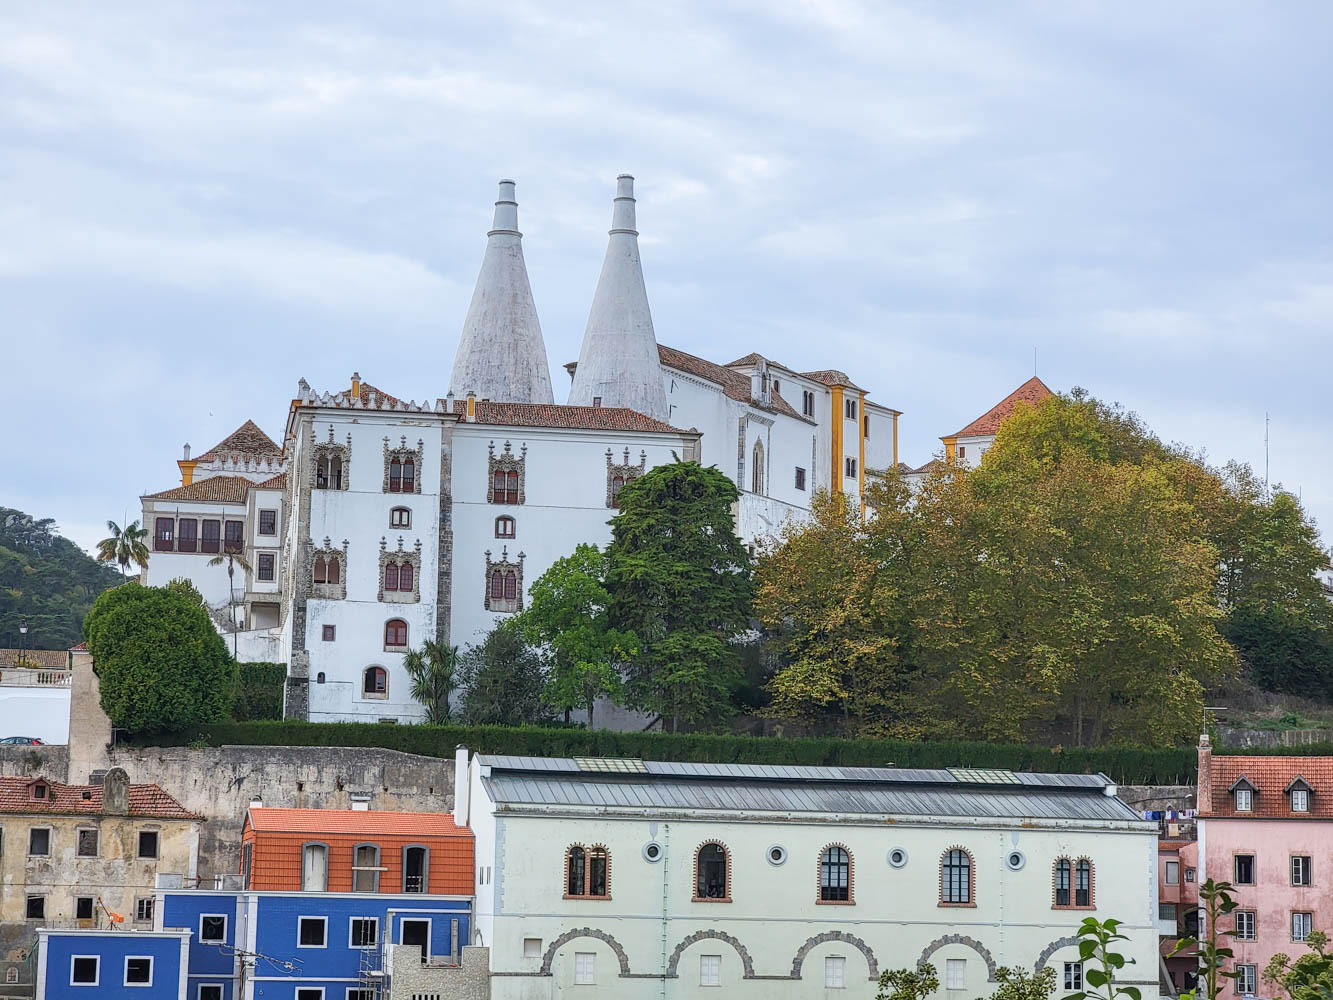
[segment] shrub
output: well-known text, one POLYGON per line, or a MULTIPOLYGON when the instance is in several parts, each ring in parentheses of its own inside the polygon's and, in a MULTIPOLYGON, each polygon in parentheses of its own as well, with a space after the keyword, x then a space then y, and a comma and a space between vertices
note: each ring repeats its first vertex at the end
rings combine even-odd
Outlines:
POLYGON ((237 721, 280 720, 282 716, 284 688, 286 677, 286 666, 278 663, 250 662, 240 664, 238 685, 232 711, 232 718, 237 721))

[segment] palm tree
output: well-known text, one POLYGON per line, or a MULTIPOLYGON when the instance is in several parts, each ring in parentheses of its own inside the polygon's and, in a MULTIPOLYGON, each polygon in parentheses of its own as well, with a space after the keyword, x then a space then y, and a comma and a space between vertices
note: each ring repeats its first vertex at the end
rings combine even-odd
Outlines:
POLYGON ((450 647, 433 640, 427 640, 420 650, 413 650, 404 655, 403 666, 412 681, 410 692, 412 698, 422 704, 426 711, 425 722, 438 724, 448 722, 450 718, 449 696, 454 687, 459 655, 457 646, 450 647))
POLYGON ((131 563, 137 564, 141 569, 147 569, 150 553, 144 540, 147 536, 147 530, 141 526, 138 520, 131 522, 122 530, 114 521, 108 520, 107 525, 111 535, 97 543, 97 561, 105 563, 118 563, 124 579, 131 563))
POLYGON ((238 629, 235 612, 234 572, 237 567, 248 573, 253 569, 239 549, 228 548, 209 560, 207 566, 226 565, 229 581, 229 604, 233 629, 233 659, 237 659, 237 635, 238 629))

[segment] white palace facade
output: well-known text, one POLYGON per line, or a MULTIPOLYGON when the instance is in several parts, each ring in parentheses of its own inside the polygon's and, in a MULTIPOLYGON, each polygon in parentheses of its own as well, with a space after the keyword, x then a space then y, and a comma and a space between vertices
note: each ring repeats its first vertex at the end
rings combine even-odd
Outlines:
POLYGON ((503 618, 522 609, 528 585, 579 542, 607 543, 621 485, 676 457, 718 467, 741 491, 735 514, 738 535, 751 544, 773 537, 787 519, 807 516, 810 498, 819 487, 860 499, 870 480, 897 464, 898 411, 867 399, 867 391, 841 370, 799 372, 753 352, 723 365, 657 343, 641 268, 632 177, 619 177, 608 246, 578 362, 567 365, 572 382, 567 404, 554 403, 549 366, 523 257, 512 181, 501 181, 494 220, 446 395, 426 401, 403 400, 353 374, 347 386, 318 391, 301 379, 278 442, 250 421, 198 458, 185 446, 178 486, 142 497, 144 523, 153 535, 145 582, 158 586, 178 577, 193 581, 241 658, 287 664, 286 715, 320 721, 413 721, 422 710, 410 697, 402 656, 428 638, 459 647, 478 642, 503 618))

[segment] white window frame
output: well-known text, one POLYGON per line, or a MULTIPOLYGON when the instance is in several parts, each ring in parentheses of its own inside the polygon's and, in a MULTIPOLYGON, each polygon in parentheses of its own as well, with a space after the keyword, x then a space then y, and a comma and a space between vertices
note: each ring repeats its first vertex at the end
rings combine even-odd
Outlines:
POLYGON ((1064 989, 1069 991, 1082 992, 1084 988, 1084 971, 1082 962, 1063 962, 1063 975, 1064 989))
POLYGON ((127 955, 124 960, 123 977, 123 987, 128 988, 152 988, 155 975, 155 957, 148 955, 127 955), (129 963, 134 960, 145 960, 149 963, 148 970, 148 981, 141 983, 131 983, 128 979, 128 969, 129 963))
POLYGON ((51 857, 53 841, 53 828, 49 826, 35 826, 29 828, 29 834, 26 857, 51 857), (34 854, 32 851, 32 833, 45 830, 47 834, 47 839, 46 852, 42 854, 34 854))
POLYGON ((315 993, 318 995, 318 1000, 325 1000, 326 994, 325 988, 321 987, 307 987, 297 986, 293 995, 296 1000, 301 1000, 302 994, 315 993))
POLYGON ((379 916, 356 915, 349 917, 348 948, 354 950, 364 950, 378 947, 380 939, 380 920, 379 916), (375 928, 374 943, 358 945, 353 943, 353 924, 358 921, 368 921, 374 924, 375 928))
MULTIPOLYGON (((1235 940, 1256 940, 1257 930, 1257 918, 1256 911, 1237 909, 1234 915, 1235 940)), ((1204 933, 1201 927, 1200 934, 1204 933)))
POLYGON ((846 989, 846 957, 839 955, 825 956, 825 989, 846 989))
POLYGON ((541 959, 543 951, 542 946, 543 942, 543 938, 528 937, 523 938, 523 957, 541 959), (536 945, 530 952, 529 947, 530 943, 536 945))
POLYGON ((199 917, 197 941, 201 944, 208 944, 221 943, 227 941, 227 933, 229 924, 228 915, 224 913, 201 913, 199 917), (203 924, 204 920, 210 918, 220 918, 223 922, 223 930, 221 938, 205 938, 203 935, 203 924))
POLYGON ((139 895, 134 898, 134 916, 133 921, 136 923, 149 923, 153 921, 156 914, 156 897, 152 895, 148 896, 139 895), (150 916, 141 918, 140 913, 141 904, 146 902, 149 904, 150 916))
POLYGON ((574 985, 596 985, 596 952, 575 952, 574 959, 573 981, 574 985))
POLYGON ((1312 874, 1312 857, 1303 855, 1292 855, 1290 864, 1291 874, 1291 884, 1295 887, 1309 887, 1313 885, 1312 874), (1297 881, 1298 869, 1302 880, 1297 881))
POLYGON ((76 954, 71 956, 70 963, 69 982, 71 987, 96 987, 100 985, 100 979, 101 955, 76 954), (75 982, 73 978, 74 974, 74 962, 79 959, 90 959, 95 962, 96 970, 94 981, 90 983, 75 982))
POLYGON ((1240 975, 1236 978, 1236 994, 1244 996, 1254 996, 1257 988, 1257 965, 1248 964, 1237 964, 1235 968, 1240 975), (1248 978, 1249 989, 1244 989, 1248 978))
POLYGON ((966 968, 966 959, 946 959, 945 966, 945 989, 950 990, 965 990, 966 968))
POLYGON ((377 991, 373 988, 369 988, 361 985, 351 986, 346 988, 345 996, 345 1000, 352 1000, 354 994, 359 994, 364 993, 369 994, 373 997, 377 991))
POLYGON ((721 955, 706 954, 700 956, 700 968, 699 983, 700 987, 721 987, 721 955))
POLYGON ((1293 789, 1291 792, 1291 811, 1296 812, 1308 812, 1309 800, 1309 792, 1305 789, 1293 789))
POLYGON ((1309 911, 1292 911, 1291 918, 1291 936, 1293 941, 1306 941, 1313 928, 1313 914, 1309 911), (1297 936, 1297 922, 1298 918, 1304 918, 1303 922, 1304 926, 1304 935, 1297 936))
POLYGON ((203 989, 215 988, 219 991, 218 996, 220 1000, 225 996, 225 992, 224 983, 203 983, 199 984, 196 993, 196 1000, 204 1000, 203 989))
POLYGON ((424 923, 427 925, 426 932, 426 958, 428 962, 433 955, 433 918, 404 914, 399 918, 398 931, 398 944, 402 946, 406 922, 424 923))
POLYGON ((328 917, 317 915, 298 915, 297 922, 297 939, 296 946, 300 949, 326 949, 328 945, 328 917), (319 921, 323 927, 323 943, 318 945, 301 944, 303 922, 308 920, 319 921))
POLYGON ((1234 793, 1235 810, 1238 812, 1252 812, 1253 795, 1252 791, 1247 788, 1237 788, 1234 793))

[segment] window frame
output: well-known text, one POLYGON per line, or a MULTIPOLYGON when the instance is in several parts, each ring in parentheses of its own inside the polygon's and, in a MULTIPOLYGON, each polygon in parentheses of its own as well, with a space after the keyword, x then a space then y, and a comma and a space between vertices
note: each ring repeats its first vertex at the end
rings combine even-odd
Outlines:
POLYGON ((854 859, 849 849, 843 843, 830 843, 822 849, 817 857, 817 878, 818 892, 816 905, 854 905, 854 859), (845 885, 833 885, 831 880, 845 868, 845 885), (842 861, 835 861, 832 856, 833 851, 839 851, 842 855, 842 861), (838 891, 843 893, 840 897, 838 891))
POLYGON ((27 857, 51 857, 53 841, 53 827, 49 826, 34 826, 29 828, 29 834, 27 852, 27 857), (33 834, 44 831, 46 835, 46 850, 42 853, 35 853, 33 850, 33 834))
POLYGON ((78 826, 76 830, 75 859, 89 859, 100 858, 100 828, 91 826, 78 826), (94 839, 94 848, 92 853, 85 853, 83 849, 84 834, 91 834, 94 839))
POLYGON ((256 579, 261 582, 273 582, 276 577, 276 554, 260 552, 257 557, 256 564, 256 579))
POLYGON ((959 844, 949 848, 941 855, 938 868, 939 882, 939 894, 938 907, 976 907, 975 884, 976 871, 975 858, 969 850, 959 844), (966 859, 966 898, 962 900, 949 899, 945 886, 951 882, 956 884, 957 880, 953 879, 946 882, 946 870, 951 867, 958 867, 962 860, 954 861, 953 856, 956 854, 966 859))
POLYGON ((372 915, 354 915, 349 917, 348 949, 356 951, 378 948, 380 940, 380 917, 372 915), (360 944, 354 943, 354 928, 358 921, 371 923, 374 927, 374 940, 368 944, 364 943, 360 944))
POLYGON ((1233 858, 1233 885, 1255 885, 1257 880, 1257 855, 1250 853, 1234 853, 1233 858), (1242 858, 1248 859, 1249 869, 1249 877, 1243 881, 1240 877, 1240 866, 1242 858))
POLYGON ((155 957, 150 955, 125 955, 124 959, 123 976, 123 988, 152 988, 155 975, 155 957), (131 961, 146 961, 148 965, 148 976, 146 982, 129 982, 129 966, 131 961))
POLYGON ((74 954, 70 956, 70 963, 69 986, 74 987, 96 987, 100 985, 100 977, 101 955, 74 954), (75 963, 80 960, 91 960, 94 964, 94 978, 92 982, 79 982, 75 980, 75 963))
POLYGON ((596 952, 575 952, 573 985, 596 985, 596 952))
POLYGON ((963 958, 945 959, 944 978, 944 989, 952 991, 956 991, 965 989, 967 959, 963 958), (956 980, 949 974, 955 968, 959 970, 959 974, 956 980), (953 985, 954 981, 958 985, 953 985))
POLYGON ((1307 941, 1310 934, 1313 930, 1313 915, 1312 911, 1307 911, 1293 910, 1290 914, 1289 928, 1292 942, 1302 942, 1307 941), (1304 935, 1298 937, 1296 924, 1298 919, 1304 917, 1304 935))
POLYGON ((424 894, 429 892, 431 854, 429 845, 418 843, 410 843, 402 846, 401 853, 402 894, 424 894), (411 889, 407 888, 408 870, 408 852, 417 849, 424 851, 424 858, 422 880, 422 887, 418 889, 411 889))
POLYGON ((177 518, 177 524, 176 551, 184 553, 195 553, 198 548, 198 518, 177 518), (189 526, 188 533, 185 527, 189 526))
POLYGON ((1296 812, 1309 813, 1309 790, 1302 788, 1293 788, 1290 793, 1290 808, 1292 812, 1296 812), (1299 801, 1297 796, 1300 796, 1299 801))
POLYGON ((704 988, 721 987, 721 954, 716 954, 700 954, 699 987, 704 988), (706 960, 711 968, 706 974, 705 967, 706 960))
POLYGON ((239 553, 244 551, 245 544, 244 521, 227 519, 223 523, 223 552, 239 553))
POLYGON ((1233 933, 1236 940, 1252 941, 1257 939, 1257 914, 1256 910, 1236 909, 1233 915, 1233 933))
POLYGON ((726 844, 719 840, 708 840, 700 844, 695 850, 693 870, 693 895, 692 902, 715 903, 729 903, 733 901, 731 893, 732 883, 730 867, 730 851, 726 844), (716 847, 722 853, 723 892, 721 896, 701 895, 699 891, 702 878, 701 859, 705 848, 716 847))
POLYGON ((328 892, 329 860, 331 853, 328 843, 317 841, 307 841, 302 843, 300 859, 300 878, 301 892, 328 892), (307 865, 306 861, 307 851, 312 848, 319 848, 323 850, 324 856, 324 876, 322 888, 306 889, 307 865))
POLYGON ((1250 788, 1238 787, 1233 792, 1233 798, 1234 810, 1237 812, 1253 812, 1253 792, 1250 788))
POLYGON ((794 489, 802 492, 806 492, 806 469, 797 465, 794 469, 794 489))
POLYGON ((577 842, 566 849, 564 899, 607 901, 611 899, 611 859, 609 850, 602 844, 585 845, 577 842), (574 856, 576 851, 582 855, 581 890, 576 892, 571 891, 574 872, 574 856), (603 866, 602 877, 603 892, 599 894, 593 892, 594 880, 594 864, 595 860, 600 860, 603 866))
POLYGON ((846 956, 840 955, 825 955, 824 968, 825 989, 846 989, 846 956))
POLYGON ((1289 869, 1292 887, 1313 887, 1312 856, 1306 855, 1291 855, 1289 869), (1298 881, 1298 872, 1300 877, 1298 881))
POLYGON ((329 940, 328 929, 329 919, 327 915, 297 915, 297 935, 296 948, 301 949, 327 949, 329 940), (302 944, 303 928, 307 921, 320 923, 322 930, 322 944, 302 944))
POLYGON ((154 520, 153 551, 160 552, 171 552, 175 550, 175 539, 176 533, 174 517, 156 516, 154 520))
POLYGON ((1235 970, 1239 975, 1235 978, 1236 994, 1243 996, 1252 996, 1256 995, 1258 981, 1257 976, 1257 965, 1249 963, 1239 963, 1235 966, 1235 970), (1250 989, 1245 991, 1244 986, 1247 979, 1249 980, 1250 989))
POLYGON ((258 513, 257 534, 265 536, 276 536, 277 532, 277 509, 260 509, 258 513))
POLYGON ((92 920, 96 919, 96 896, 75 896, 75 920, 92 920), (87 916, 80 916, 80 906, 86 902, 87 906, 87 916))
POLYGON ((25 913, 24 920, 47 920, 45 903, 48 895, 44 892, 34 893, 30 892, 25 894, 25 905, 24 909, 25 913), (37 915, 31 914, 31 909, 34 902, 40 902, 41 913, 37 915))
POLYGON ((389 695, 389 676, 386 668, 377 664, 373 664, 363 668, 361 694, 362 700, 387 700, 389 695), (372 673, 377 679, 382 680, 382 686, 377 686, 376 690, 369 690, 372 673))
POLYGON ((1062 980, 1065 984, 1064 988, 1068 991, 1080 992, 1084 991, 1084 970, 1082 961, 1063 962, 1063 973, 1062 980))
POLYGON ((1164 884, 1169 885, 1176 885, 1180 884, 1180 862, 1177 860, 1169 860, 1164 863, 1164 884))
POLYGON ((514 539, 516 536, 516 521, 511 515, 500 515, 495 518, 494 527, 494 537, 502 539, 514 539))
POLYGON ((221 552, 222 526, 222 519, 200 518, 199 552, 207 554, 215 554, 221 552))
POLYGON ((410 640, 408 626, 405 619, 395 617, 385 621, 383 633, 385 651, 404 651, 408 649, 410 640), (393 641, 401 636, 401 642, 393 641))
POLYGON ((396 506, 390 509, 390 527, 397 529, 406 529, 411 527, 411 517, 412 513, 411 508, 403 506, 396 506))
POLYGON ((332 624, 323 624, 321 632, 321 641, 325 641, 329 642, 336 641, 336 625, 332 624))
POLYGON ((1068 857, 1061 857, 1056 859, 1053 866, 1053 909, 1067 909, 1072 908, 1073 863, 1068 857))
POLYGON ((222 1000, 225 995, 224 984, 220 983, 199 983, 196 992, 196 1000, 206 1000, 204 990, 216 990, 216 1000, 222 1000))
POLYGON ((201 913, 199 916, 197 941, 201 944, 226 943, 229 922, 227 913, 201 913), (216 938, 204 936, 204 923, 205 919, 222 919, 222 935, 216 938))
POLYGON ((160 860, 161 842, 161 831, 157 829, 141 829, 136 831, 136 860, 160 860), (154 846, 152 854, 144 854, 143 849, 143 839, 147 835, 152 835, 154 846))
POLYGON ((137 895, 134 900, 134 923, 152 923, 156 912, 154 895, 137 895), (147 910, 147 916, 143 916, 145 905, 147 910))
POLYGON ((382 863, 383 854, 380 844, 373 842, 363 842, 354 845, 352 851, 352 893, 379 893, 381 877, 384 872, 384 867, 382 863), (374 850, 374 866, 358 866, 358 853, 364 848, 370 848, 374 850), (373 876, 373 886, 368 889, 357 888, 358 876, 368 872, 373 876))

